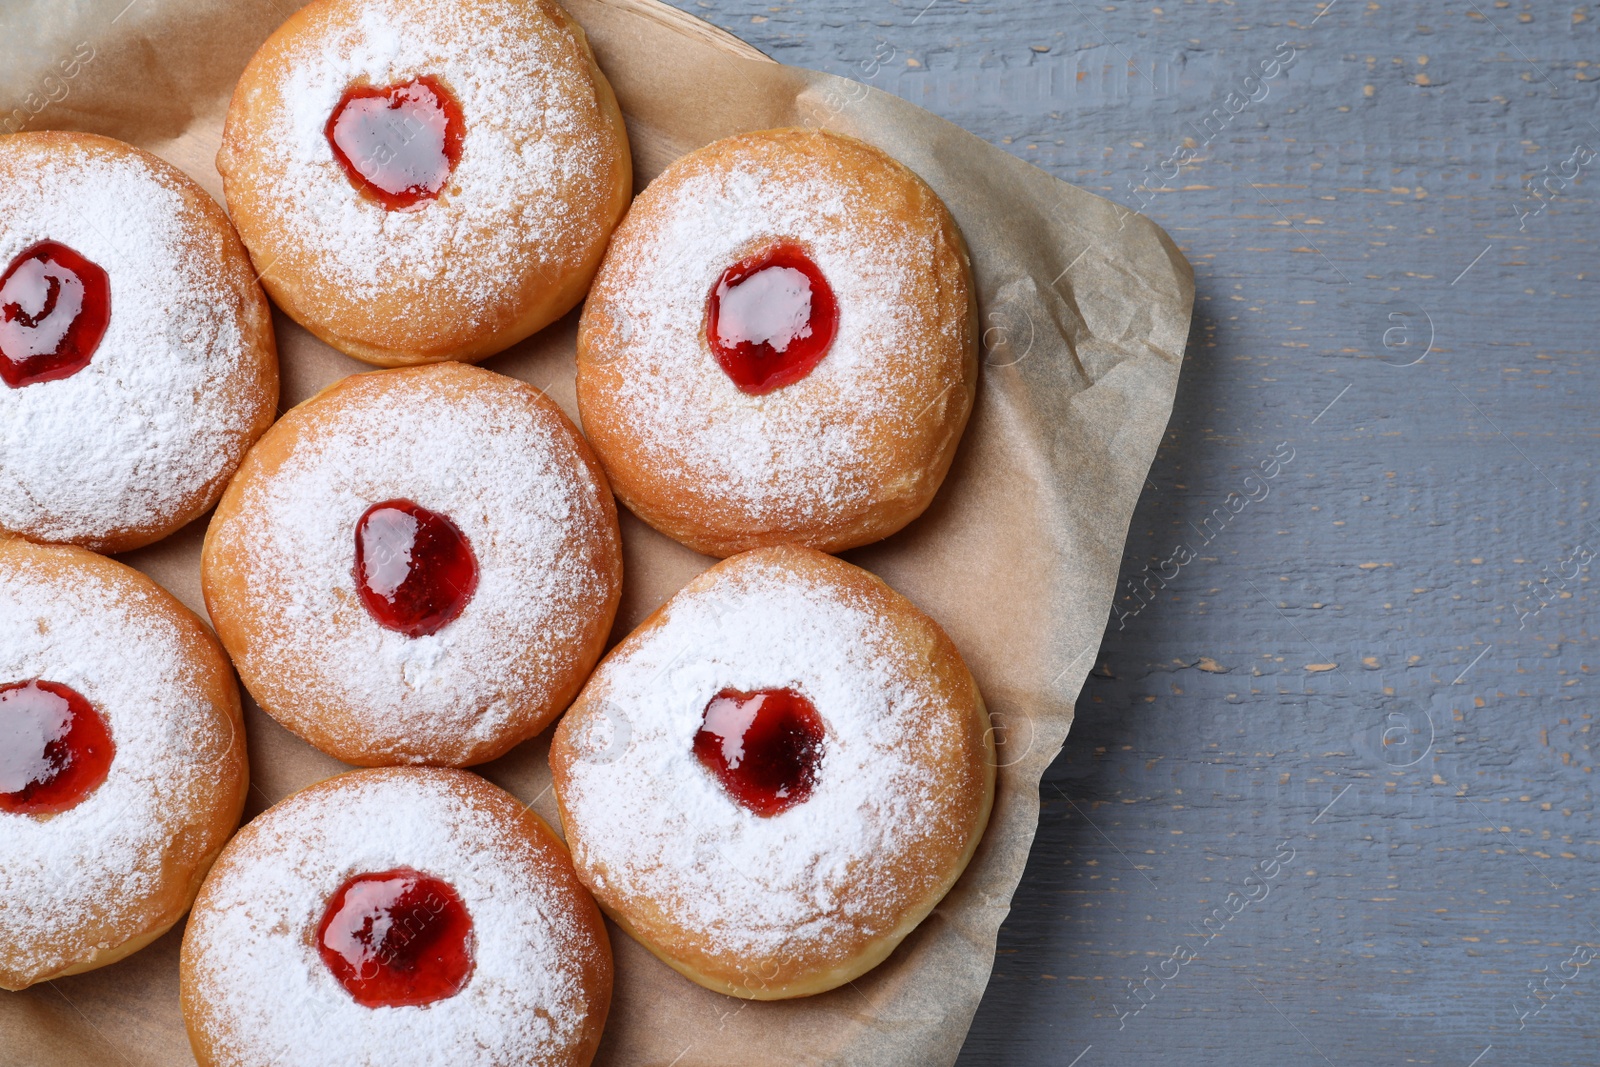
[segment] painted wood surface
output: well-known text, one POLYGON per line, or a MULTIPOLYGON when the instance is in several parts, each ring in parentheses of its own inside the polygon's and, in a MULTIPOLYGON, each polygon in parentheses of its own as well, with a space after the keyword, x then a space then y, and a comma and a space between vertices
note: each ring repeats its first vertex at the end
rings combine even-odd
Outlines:
POLYGON ((1195 265, 1200 296, 1177 406, 1127 544, 1121 595, 1065 749, 1045 779, 1040 832, 962 1063, 1079 1065, 1143 1063, 1550 1065, 1599 1063, 1600 835, 1593 802, 1596 572, 1596 266, 1600 7, 1529 0, 1230 2, 675 0, 782 61, 848 75, 916 102, 1063 178, 1142 210, 1167 228, 1195 265))

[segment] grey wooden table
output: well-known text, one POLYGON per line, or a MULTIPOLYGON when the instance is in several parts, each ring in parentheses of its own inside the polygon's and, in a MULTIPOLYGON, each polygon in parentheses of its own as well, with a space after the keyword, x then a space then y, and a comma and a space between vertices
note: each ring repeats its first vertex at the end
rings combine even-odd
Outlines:
POLYGON ((1065 749, 1046 777, 1038 836, 962 1063, 1145 1064, 1599 1064, 1600 828, 1592 798, 1597 563, 1595 354, 1600 116, 1600 8, 1545 0, 1198 2, 910 0, 676 0, 783 61, 852 76, 915 101, 1065 179, 1142 210, 1167 228, 1195 265, 1199 295, 1177 406, 1130 534, 1118 605, 1065 749))

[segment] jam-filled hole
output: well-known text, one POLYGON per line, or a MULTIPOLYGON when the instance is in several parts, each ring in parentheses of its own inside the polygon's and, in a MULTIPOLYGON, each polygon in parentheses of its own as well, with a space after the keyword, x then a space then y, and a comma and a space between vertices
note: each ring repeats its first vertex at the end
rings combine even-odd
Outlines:
POLYGON ((746 394, 760 395, 805 378, 827 354, 838 328, 838 307, 830 284, 805 250, 793 241, 781 241, 725 269, 708 297, 706 336, 713 355, 734 384, 746 394))
POLYGON ((66 685, 37 679, 0 686, 0 811, 27 814, 55 814, 72 808, 92 794, 107 778, 115 750, 106 722, 85 697, 66 685))
POLYGON ((325 133, 334 153, 354 185, 391 210, 411 208, 441 195, 461 157, 465 123, 459 103, 438 79, 427 75, 386 87, 355 85, 348 88, 326 123, 325 133))
POLYGON ((461 899, 449 882, 406 867, 350 877, 330 899, 317 929, 316 944, 324 964, 358 1003, 370 1008, 426 1005, 455 995, 465 986, 473 968, 473 922, 461 899))
POLYGON ((737 802, 759 815, 770 818, 807 800, 815 785, 825 734, 822 719, 809 699, 791 687, 745 692, 725 687, 708 704, 692 746, 696 756, 737 802))
POLYGON ((62 243, 47 240, 36 244, 15 256, 0 279, 0 378, 12 388, 66 378, 88 366, 109 325, 110 289, 107 271, 62 243))
POLYGON ((414 638, 436 633, 460 615, 476 590, 478 575, 477 560, 463 532, 446 516, 408 500, 396 499, 374 504, 362 515, 356 526, 354 572, 358 594, 365 608, 379 625, 414 638))

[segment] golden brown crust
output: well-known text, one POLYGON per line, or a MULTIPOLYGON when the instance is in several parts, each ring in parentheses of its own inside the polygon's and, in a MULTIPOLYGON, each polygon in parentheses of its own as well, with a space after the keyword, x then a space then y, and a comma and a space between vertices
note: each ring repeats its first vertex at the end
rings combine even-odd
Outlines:
MULTIPOLYGON (((456 810, 484 814, 495 830, 474 841, 466 839, 473 831, 460 824, 450 832, 462 837, 464 849, 478 852, 493 864, 516 866, 519 878, 542 885, 560 901, 556 912, 578 928, 564 931, 548 951, 561 953, 549 965, 573 968, 584 1005, 579 1031, 565 1049, 539 1063, 557 1067, 586 1067, 596 1055, 610 1006, 614 980, 610 942, 600 910, 578 879, 564 844, 541 818, 513 796, 470 772, 450 769, 393 767, 345 773, 315 784, 285 798, 241 830, 227 846, 195 902, 195 914, 185 934, 180 963, 180 998, 191 1047, 200 1067, 230 1067, 263 1061, 251 1058, 250 1038, 229 1023, 226 999, 206 978, 208 970, 232 961, 205 958, 213 951, 207 926, 218 917, 218 899, 231 882, 244 878, 272 844, 278 815, 286 809, 317 807, 332 820, 357 792, 377 782, 415 783, 411 788, 444 790, 454 797, 456 810)), ((265 996, 274 994, 280 981, 300 982, 298 976, 267 973, 240 977, 241 981, 260 980, 265 996)), ((492 1063, 505 1062, 506 1049, 472 1048, 492 1063)), ((429 870, 461 892, 460 871, 429 870)), ((480 944, 507 931, 475 926, 474 936, 480 944)), ((510 891, 503 868, 489 880, 510 891)), ((387 862, 388 867, 413 865, 413 861, 397 855, 387 862)), ((273 867, 274 881, 302 874, 273 867)), ((308 878, 325 874, 313 858, 308 878)), ((498 981, 520 984, 518 975, 497 975, 498 981)), ((418 830, 424 837, 440 832, 431 824, 418 830)), ((320 917, 314 912, 302 917, 308 928, 320 917)), ((317 1004, 300 1001, 305 1010, 318 1011, 317 1004)), ((478 902, 464 899, 470 916, 478 902)), ((544 915, 544 922, 559 922, 557 915, 544 915)), ((499 1020, 500 1025, 517 1025, 515 1020, 499 1020)), ((224 955, 231 945, 217 942, 224 955)))
MULTIPOLYGON (((967 866, 986 827, 993 800, 995 761, 989 718, 977 686, 952 642, 939 625, 872 574, 809 548, 785 546, 743 553, 711 568, 654 613, 611 652, 555 730, 550 753, 553 781, 563 824, 580 876, 608 916, 664 962, 700 985, 733 996, 767 1000, 813 995, 839 986, 880 964, 938 903, 967 866), (852 898, 859 907, 849 921, 816 938, 796 929, 777 951, 756 955, 730 951, 680 920, 681 910, 670 900, 641 891, 628 872, 608 862, 605 843, 588 839, 585 805, 573 795, 581 763, 596 758, 588 738, 615 727, 598 725, 627 707, 611 679, 616 667, 637 655, 653 633, 669 625, 679 597, 716 596, 719 584, 738 582, 757 568, 786 573, 795 581, 826 587, 830 596, 873 613, 892 636, 894 665, 928 702, 927 718, 907 727, 904 746, 925 780, 936 784, 929 818, 945 832, 910 836, 899 851, 872 856, 874 872, 888 872, 888 884, 866 897, 852 898)), ((827 666, 807 662, 802 650, 795 659, 799 676, 827 666)), ((653 811, 663 800, 648 795, 636 797, 641 812, 653 811)), ((699 842, 698 857, 717 856, 720 844, 699 842)), ((630 744, 647 744, 637 723, 631 727, 630 744)), ((636 784, 619 777, 614 787, 623 791, 636 784)))
MULTIPOLYGON (((544 729, 572 699, 601 655, 621 596, 622 562, 616 509, 602 469, 576 428, 552 400, 528 384, 476 367, 454 362, 349 376, 286 413, 252 450, 215 511, 202 550, 202 587, 210 616, 245 685, 265 711, 318 748, 348 763, 371 766, 402 762, 465 766, 492 759, 544 729), (490 438, 469 443, 498 483, 532 477, 527 464, 538 460, 570 492, 562 503, 568 514, 560 523, 560 560, 539 559, 538 567, 580 574, 567 595, 550 594, 541 630, 564 636, 559 648, 544 648, 528 635, 496 661, 477 665, 494 676, 471 696, 479 705, 452 708, 470 725, 452 731, 443 720, 413 721, 415 730, 375 725, 376 695, 364 699, 339 685, 339 664, 329 665, 325 631, 373 630, 373 642, 383 638, 350 591, 344 591, 353 559, 354 527, 346 535, 352 555, 332 562, 342 573, 302 573, 274 567, 265 514, 282 487, 286 466, 308 455, 315 464, 351 467, 350 484, 370 486, 361 508, 384 499, 457 500, 464 511, 451 516, 474 540, 469 519, 483 528, 475 548, 480 568, 480 586, 460 618, 439 631, 439 639, 455 640, 471 613, 490 603, 491 561, 485 542, 515 537, 512 516, 467 514, 465 508, 488 492, 457 477, 444 490, 429 481, 402 483, 387 472, 402 461, 444 479, 454 473, 429 459, 440 446, 437 421, 411 426, 424 436, 406 436, 397 423, 381 450, 367 448, 316 458, 326 442, 372 411, 393 410, 398 417, 423 402, 450 407, 479 402, 503 425, 524 421, 548 435, 552 445, 537 455, 488 453, 490 438), (285 620, 271 592, 317 584, 338 585, 329 614, 285 620), (491 709, 500 717, 492 728, 476 714, 491 709)), ((538 574, 508 574, 497 588, 516 581, 527 594, 525 612, 534 610, 538 574)), ((455 659, 441 670, 473 673, 473 662, 455 659)), ((511 625, 526 625, 527 618, 511 610, 511 625)))
POLYGON ((728 137, 682 157, 641 193, 615 234, 583 312, 578 337, 577 397, 584 428, 606 468, 618 497, 647 523, 697 551, 722 557, 754 548, 792 542, 834 553, 894 534, 926 509, 948 471, 971 409, 977 381, 977 313, 968 257, 960 231, 939 197, 909 169, 869 144, 822 129, 779 129, 728 137), (841 327, 833 348, 807 379, 758 397, 740 397, 723 377, 705 340, 704 299, 725 267, 782 237, 798 240, 817 257, 833 246, 837 273, 819 259, 839 302, 841 327), (741 215, 770 209, 776 221, 750 223, 751 236, 704 263, 665 253, 668 233, 703 215, 704 227, 744 230, 741 215), (741 423, 740 437, 776 454, 761 476, 731 473, 729 456, 699 452, 694 439, 721 440, 723 419, 741 423), (783 196, 751 192, 729 177, 754 171, 771 185, 832 199, 795 230, 793 213, 778 215, 783 196), (680 279, 696 325, 660 330, 662 291, 680 279), (827 455, 817 441, 832 437, 848 442, 827 455), (859 354, 864 368, 847 372, 837 364, 859 354), (678 425, 664 426, 653 413, 674 410, 678 425), (900 267, 886 293, 883 265, 900 267))
MULTIPOLYGON (((229 209, 273 299, 285 312, 331 346, 372 364, 391 367, 450 360, 475 362, 503 350, 566 314, 582 299, 601 260, 610 232, 625 212, 633 189, 627 134, 615 95, 578 24, 552 0, 466 0, 440 8, 367 0, 316 0, 292 14, 255 54, 234 91, 217 160, 229 209), (333 158, 295 161, 284 131, 319 50, 355 32, 365 17, 377 17, 404 35, 435 37, 428 20, 481 19, 484 31, 460 33, 446 47, 471 54, 443 54, 417 72, 437 75, 460 97, 471 85, 451 85, 446 58, 460 65, 463 84, 491 75, 515 81, 485 92, 476 115, 463 98, 467 139, 451 185, 439 199, 411 210, 449 215, 426 259, 395 260, 376 273, 383 286, 359 290, 341 270, 358 251, 329 252, 335 242, 347 242, 350 216, 385 212, 356 190, 333 158), (548 149, 550 184, 491 204, 476 191, 530 179, 537 165, 486 157, 473 137, 476 123, 495 127, 497 153, 548 149), (562 122, 547 122, 542 107, 516 107, 496 95, 530 99, 530 85, 563 105, 562 122), (312 203, 318 226, 291 224, 289 210, 300 196, 312 203), (528 213, 565 220, 559 230, 542 230, 528 213), (540 49, 538 62, 515 50, 526 46, 540 49)), ((348 82, 369 79, 351 59, 348 82)))
MULTIPOLYGON (((597 1054, 614 991, 613 958, 602 912, 572 866, 571 857, 564 841, 537 813, 508 794, 502 794, 516 807, 511 816, 521 823, 527 836, 536 840, 541 851, 560 858, 559 880, 562 890, 583 907, 590 936, 604 948, 599 958, 583 960, 583 987, 588 995, 589 1005, 583 1039, 577 1045, 570 1060, 574 1067, 587 1067, 597 1054)), ((490 789, 497 788, 484 781, 490 789)))
POLYGON ((155 155, 115 139, 94 134, 59 131, 41 131, 0 136, 0 185, 13 183, 35 168, 38 155, 75 153, 84 158, 133 159, 184 200, 177 222, 186 234, 188 256, 201 263, 228 295, 227 319, 238 329, 242 366, 233 380, 222 383, 236 415, 228 429, 228 459, 211 479, 182 489, 158 520, 107 529, 96 534, 65 539, 49 536, 40 528, 17 528, 11 532, 42 542, 69 541, 98 552, 115 554, 142 547, 169 535, 213 507, 244 454, 275 419, 279 393, 278 362, 270 306, 256 279, 254 268, 226 213, 202 188, 180 170, 155 155))
MULTIPOLYGON (((204 771, 177 782, 158 769, 149 773, 167 789, 156 809, 168 842, 161 854, 158 875, 133 878, 116 893, 124 913, 112 918, 100 907, 89 914, 59 916, 63 927, 55 937, 31 941, 8 929, 0 940, 0 988, 19 989, 37 982, 96 969, 126 957, 160 937, 188 911, 207 872, 237 826, 249 787, 249 771, 240 699, 229 662, 207 626, 163 588, 138 571, 75 546, 38 546, 22 539, 0 536, 0 579, 27 571, 31 579, 69 587, 87 580, 109 586, 153 628, 174 632, 179 654, 188 665, 187 677, 215 719, 191 734, 204 749, 162 753, 171 760, 202 759, 204 771), (68 965, 39 969, 37 960, 69 958, 68 965)), ((116 741, 116 709, 103 709, 116 741)), ((0 819, 59 818, 0 814, 0 819)))

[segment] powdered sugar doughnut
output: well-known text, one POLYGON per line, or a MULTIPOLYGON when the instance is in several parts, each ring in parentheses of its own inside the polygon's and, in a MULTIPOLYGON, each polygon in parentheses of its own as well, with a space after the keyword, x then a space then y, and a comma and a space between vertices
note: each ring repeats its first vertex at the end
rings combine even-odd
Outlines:
POLYGON ((180 993, 192 1047, 201 1067, 345 1067, 350 1064, 581 1065, 590 1063, 601 1036, 613 986, 610 947, 600 914, 576 878, 565 850, 547 825, 512 796, 466 771, 391 768, 348 773, 299 791, 256 818, 231 841, 201 891, 183 938, 180 993))
POLYGON ((631 161, 621 113, 578 25, 551 0, 463 0, 420 4, 402 0, 315 0, 291 16, 258 50, 235 89, 217 162, 230 210, 273 298, 287 313, 329 344, 368 362, 389 366, 446 360, 476 361, 513 344, 568 312, 582 297, 631 194, 631 161))
POLYGON ((466 765, 494 758, 544 728, 574 696, 603 649, 619 600, 622 568, 616 510, 602 472, 577 431, 554 403, 530 385, 480 368, 447 363, 349 377, 286 414, 251 452, 216 510, 202 550, 202 583, 211 618, 250 692, 268 713, 327 753, 354 764, 423 763, 466 765))
POLYGON ((172 926, 189 907, 204 875, 238 822, 249 780, 238 693, 226 658, 206 627, 174 598, 139 572, 84 550, 0 537, 0 987, 11 989, 104 966, 146 946, 172 926))
POLYGON ((962 658, 938 625, 868 572, 811 550, 792 546, 752 551, 717 564, 684 588, 610 653, 555 731, 550 756, 562 821, 579 875, 612 919, 664 961, 702 986, 732 995, 765 1000, 808 995, 836 987, 878 965, 932 909, 966 868, 986 824, 993 795, 994 761, 987 711, 962 658))
POLYGON ((89 134, 42 132, 0 137, 0 527, 36 540, 75 543, 109 552, 128 550, 162 538, 212 507, 243 455, 274 417, 278 391, 276 354, 269 308, 227 216, 197 185, 163 160, 118 141, 89 134))
POLYGON ((583 425, 621 500, 647 523, 698 551, 720 556, 766 545, 792 542, 835 552, 888 536, 923 512, 947 473, 971 407, 976 381, 976 315, 967 255, 957 228, 938 196, 906 168, 870 145, 823 130, 786 129, 741 135, 713 143, 678 160, 646 188, 619 226, 581 317, 578 341, 578 399, 583 425))

